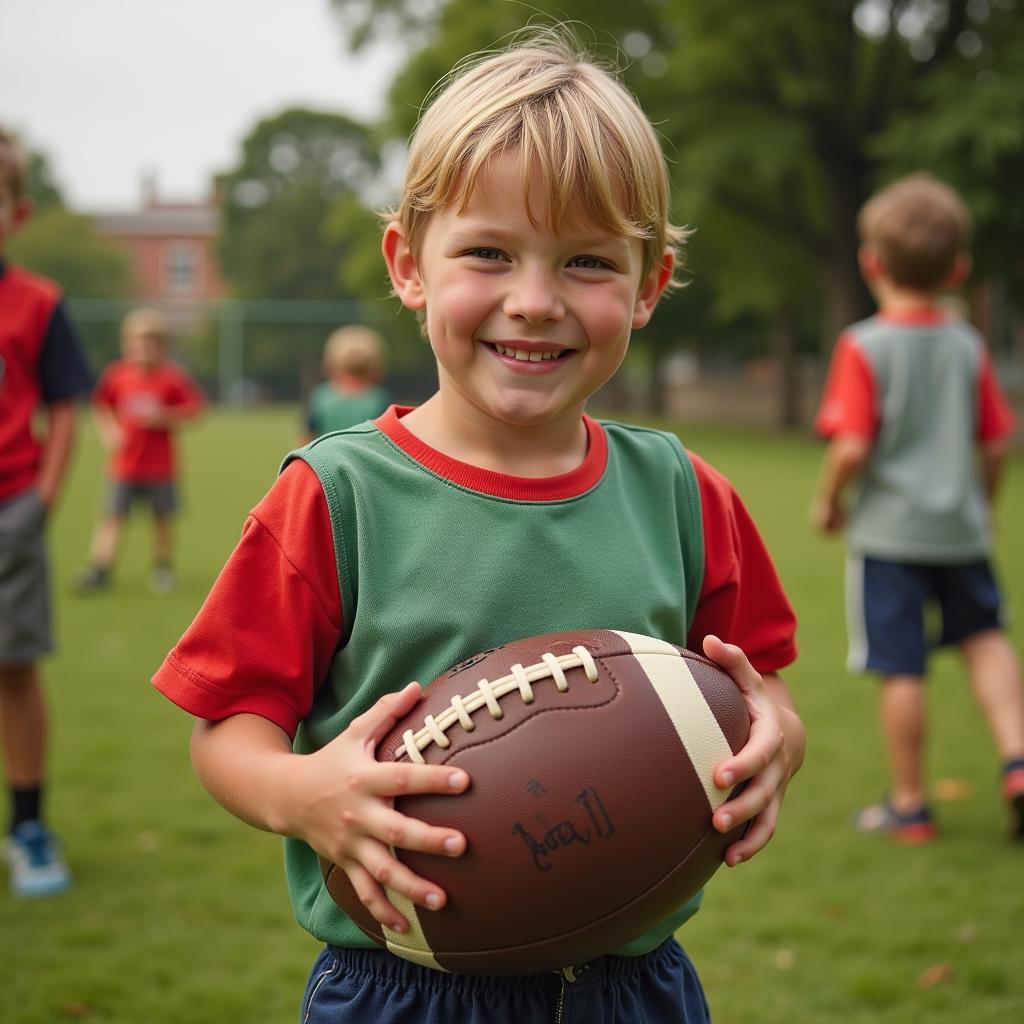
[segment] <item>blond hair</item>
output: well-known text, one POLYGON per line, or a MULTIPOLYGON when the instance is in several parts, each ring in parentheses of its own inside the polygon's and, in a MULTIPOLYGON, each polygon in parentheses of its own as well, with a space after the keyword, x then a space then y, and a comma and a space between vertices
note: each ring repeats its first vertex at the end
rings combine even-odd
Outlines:
POLYGON ((160 310, 150 307, 139 307, 126 314, 122 321, 121 329, 123 338, 132 333, 143 334, 159 343, 163 349, 167 348, 171 339, 171 331, 170 324, 167 318, 160 310))
POLYGON ((351 325, 335 329, 325 341, 322 366, 325 377, 341 373, 366 380, 377 381, 384 376, 386 362, 383 338, 376 330, 359 325, 351 325))
POLYGON ((0 124, 0 183, 6 183, 15 202, 24 198, 28 183, 29 165, 28 155, 15 134, 0 124))
POLYGON ((886 274, 896 285, 928 291, 939 289, 954 269, 958 256, 966 250, 971 229, 971 218, 966 206, 955 190, 926 173, 918 172, 893 183, 872 197, 863 207, 858 216, 858 229, 862 243, 878 252, 886 274))
POLYGON ((544 223, 556 231, 566 224, 592 223, 621 236, 641 239, 644 280, 659 266, 666 248, 678 249, 686 233, 669 222, 669 180, 658 137, 634 98, 612 74, 585 56, 563 28, 532 34, 503 52, 477 55, 456 68, 422 115, 411 139, 404 189, 399 206, 388 217, 399 224, 413 252, 418 252, 430 213, 451 204, 464 211, 485 163, 491 155, 518 151, 524 196, 533 170, 539 171, 548 206, 542 218, 528 210, 531 224, 544 223))

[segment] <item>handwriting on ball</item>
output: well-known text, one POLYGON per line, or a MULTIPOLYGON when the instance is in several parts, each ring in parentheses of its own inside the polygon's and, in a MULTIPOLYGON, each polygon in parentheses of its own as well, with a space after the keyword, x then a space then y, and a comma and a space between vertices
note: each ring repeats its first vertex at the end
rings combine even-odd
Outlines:
MULTIPOLYGON (((513 833, 521 838, 532 856, 535 868, 544 872, 550 871, 553 865, 552 859, 558 852, 577 845, 589 846, 594 841, 607 840, 615 835, 615 827, 600 796, 595 788, 588 787, 577 795, 574 802, 578 805, 573 814, 551 826, 539 836, 532 833, 526 825, 518 821, 513 826, 513 833)), ((534 779, 531 783, 531 793, 546 792, 534 779)))

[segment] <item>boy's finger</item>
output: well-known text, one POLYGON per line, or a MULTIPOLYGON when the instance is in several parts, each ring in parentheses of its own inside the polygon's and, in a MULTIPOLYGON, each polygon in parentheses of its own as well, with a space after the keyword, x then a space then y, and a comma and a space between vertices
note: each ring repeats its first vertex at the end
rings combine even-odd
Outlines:
POLYGON ((778 814, 778 807, 777 803, 770 806, 765 813, 754 819, 742 839, 731 845, 725 852, 723 859, 728 866, 732 867, 749 860, 767 845, 774 835, 776 827, 778 814))
POLYGON ((751 820, 765 812, 774 798, 775 788, 772 782, 761 775, 754 783, 746 787, 732 799, 718 807, 711 816, 713 825, 719 832, 726 833, 740 823, 751 820))
POLYGON ((403 933, 408 929, 408 921, 388 900, 382 887, 362 865, 355 861, 345 860, 342 865, 357 896, 368 911, 378 922, 396 932, 403 933))
POLYGON ((730 789, 738 783, 756 775, 768 767, 782 746, 783 738, 778 723, 773 718, 763 717, 752 720, 749 736, 743 748, 732 757, 718 764, 713 772, 716 785, 723 789, 730 789))
POLYGON ((405 761, 382 763, 368 780, 368 791, 379 797, 396 797, 401 795, 430 793, 445 794, 463 793, 469 784, 469 777, 463 769, 453 767, 411 764, 405 761))
POLYGON ((705 655, 726 671, 744 692, 751 692, 763 683, 762 676, 753 668, 743 650, 735 645, 725 643, 716 636, 709 634, 704 638, 703 647, 705 655))
MULTIPOLYGON (((444 890, 417 875, 393 856, 388 846, 380 842, 370 841, 362 845, 359 856, 362 866, 383 890, 391 890, 405 897, 415 904, 430 910, 437 910, 444 906, 447 898, 444 890)), ((374 894, 373 908, 366 904, 377 919, 393 928, 391 922, 403 917, 385 898, 386 907, 381 907, 374 894)))
POLYGON ((365 822, 365 831, 389 847, 393 848, 453 857, 461 855, 466 849, 466 839, 462 833, 454 829, 431 825, 418 819, 404 815, 385 804, 379 804, 365 822))
POLYGON ((363 714, 354 719, 347 730, 354 738, 369 741, 374 747, 399 720, 414 707, 422 695, 422 689, 418 683, 412 682, 399 691, 387 694, 363 714))

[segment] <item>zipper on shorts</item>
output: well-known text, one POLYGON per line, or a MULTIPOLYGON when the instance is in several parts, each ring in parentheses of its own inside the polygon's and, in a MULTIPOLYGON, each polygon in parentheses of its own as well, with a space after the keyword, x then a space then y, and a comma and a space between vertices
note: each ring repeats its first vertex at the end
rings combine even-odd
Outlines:
POLYGON ((578 980, 577 973, 581 973, 587 969, 586 966, 579 968, 571 966, 566 966, 554 972, 552 972, 560 976, 560 989, 555 1007, 555 1013, 554 1024, 562 1024, 564 1011, 564 999, 567 984, 573 984, 578 980))

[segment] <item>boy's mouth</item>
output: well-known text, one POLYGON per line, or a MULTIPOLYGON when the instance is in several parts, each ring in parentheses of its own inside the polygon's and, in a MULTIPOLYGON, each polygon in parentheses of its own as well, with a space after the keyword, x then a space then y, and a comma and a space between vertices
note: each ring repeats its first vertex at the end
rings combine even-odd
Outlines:
POLYGON ((529 362, 533 363, 554 361, 571 354, 572 349, 522 348, 507 344, 493 342, 485 343, 499 355, 521 362, 529 362))

